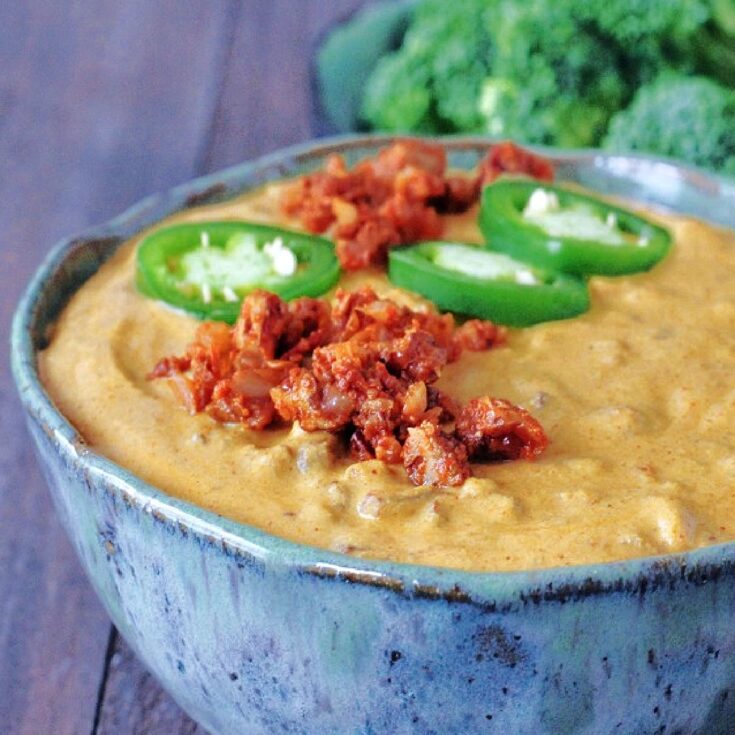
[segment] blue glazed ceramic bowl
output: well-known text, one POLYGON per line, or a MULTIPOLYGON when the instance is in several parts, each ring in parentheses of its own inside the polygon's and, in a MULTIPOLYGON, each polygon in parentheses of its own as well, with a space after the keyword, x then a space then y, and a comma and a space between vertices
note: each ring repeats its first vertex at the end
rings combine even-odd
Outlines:
MULTIPOLYGON (((735 731, 735 543, 684 554, 617 563, 511 573, 477 573, 363 560, 288 542, 212 514, 167 495, 91 450, 49 400, 38 379, 35 353, 44 346, 47 330, 66 300, 125 239, 176 210, 228 197, 264 182, 318 167, 331 152, 344 152, 350 160, 375 152, 388 139, 373 136, 338 139, 294 148, 152 197, 107 224, 57 246, 40 269, 18 308, 12 334, 13 370, 42 466, 59 513, 92 582, 118 629, 178 703, 212 733, 534 733, 727 733, 735 731)), ((555 162, 561 179, 573 180, 608 194, 625 195, 735 226, 735 184, 657 159, 545 151, 555 162)), ((452 165, 472 166, 487 146, 487 139, 446 139, 452 165)))

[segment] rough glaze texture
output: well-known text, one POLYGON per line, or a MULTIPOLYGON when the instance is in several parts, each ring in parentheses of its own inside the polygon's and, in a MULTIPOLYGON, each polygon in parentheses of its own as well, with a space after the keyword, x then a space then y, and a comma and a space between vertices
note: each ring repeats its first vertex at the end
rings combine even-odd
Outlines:
MULTIPOLYGON (((735 730, 735 544, 728 544, 677 556, 613 564, 506 574, 476 574, 367 561, 296 545, 217 517, 163 494, 88 450, 46 398, 35 372, 35 353, 61 304, 119 241, 193 200, 224 197, 265 181, 319 165, 325 154, 345 146, 355 155, 371 153, 385 140, 365 138, 292 150, 155 197, 84 238, 61 244, 44 264, 19 307, 13 329, 13 368, 39 456, 60 516, 95 587, 123 636, 184 709, 214 733, 591 733, 727 733, 735 730)), ((733 225, 735 194, 732 183, 646 159, 582 155, 556 155, 564 175, 611 193, 626 193, 706 217, 716 208, 721 222, 733 225)), ((487 142, 449 141, 455 164, 471 165, 487 142)))

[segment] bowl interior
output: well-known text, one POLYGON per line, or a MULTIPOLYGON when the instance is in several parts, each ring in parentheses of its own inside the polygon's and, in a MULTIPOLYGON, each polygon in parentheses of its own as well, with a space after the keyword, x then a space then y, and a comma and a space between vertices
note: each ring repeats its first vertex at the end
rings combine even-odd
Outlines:
MULTIPOLYGON (((275 179, 297 175, 321 166, 330 154, 341 153, 349 164, 374 153, 394 138, 374 135, 344 137, 299 146, 188 183, 161 195, 152 196, 106 224, 58 244, 43 263, 25 293, 16 312, 12 334, 12 365, 16 384, 31 419, 53 434, 60 451, 92 473, 101 473, 129 501, 147 512, 158 512, 208 539, 216 539, 235 553, 296 565, 309 573, 347 576, 351 581, 374 584, 414 593, 499 600, 534 595, 572 595, 620 588, 621 579, 634 591, 637 585, 649 583, 652 575, 680 575, 685 567, 706 578, 707 570, 735 563, 735 542, 681 554, 613 563, 509 573, 480 573, 360 559, 286 541, 251 527, 228 520, 167 495, 89 449, 46 395, 38 377, 36 355, 47 343, 50 328, 69 296, 87 280, 122 242, 169 215, 186 208, 226 199, 275 179)), ((609 155, 591 151, 570 152, 538 148, 555 163, 559 180, 578 183, 603 194, 629 198, 735 228, 735 182, 652 157, 609 155)), ((491 139, 458 137, 443 139, 452 167, 471 169, 485 153, 491 139)))

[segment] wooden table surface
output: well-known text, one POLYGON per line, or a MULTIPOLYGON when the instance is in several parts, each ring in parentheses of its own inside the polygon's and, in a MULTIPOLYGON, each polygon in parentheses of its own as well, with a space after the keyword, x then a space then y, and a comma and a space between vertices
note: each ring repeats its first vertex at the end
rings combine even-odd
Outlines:
MULTIPOLYGON (((3 0, 0 4, 0 219, 1 230, 0 344, 7 351, 9 324, 20 292, 51 245, 60 238, 116 215, 140 198, 198 176, 313 137, 308 62, 318 35, 331 23, 363 4, 364 0, 84 0, 3 0)), ((27 435, 5 357, 0 369, 0 732, 36 735, 145 733, 149 735, 202 732, 155 683, 119 638, 87 581, 56 517, 27 435)))

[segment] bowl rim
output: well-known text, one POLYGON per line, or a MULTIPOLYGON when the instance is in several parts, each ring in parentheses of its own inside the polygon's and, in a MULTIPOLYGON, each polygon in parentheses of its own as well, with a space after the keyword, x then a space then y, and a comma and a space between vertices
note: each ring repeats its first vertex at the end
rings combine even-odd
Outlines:
MULTIPOLYGON (((166 216, 198 204, 230 185, 244 192, 256 185, 241 183, 258 171, 269 177, 263 183, 293 171, 299 163, 328 154, 384 144, 407 136, 373 134, 337 136, 299 144, 235 166, 195 179, 167 191, 148 196, 104 224, 88 228, 79 235, 63 239, 51 249, 25 289, 14 314, 11 335, 11 369, 25 411, 53 441, 62 457, 86 475, 116 492, 126 504, 186 534, 193 534, 229 555, 243 557, 268 569, 287 567, 299 573, 384 588, 400 595, 478 604, 494 610, 507 610, 529 603, 558 603, 618 592, 635 596, 671 583, 706 584, 726 574, 735 576, 735 540, 684 552, 607 562, 511 571, 475 571, 357 557, 288 540, 246 524, 236 522, 166 493, 90 448, 53 403, 43 387, 37 369, 33 333, 41 296, 69 256, 93 242, 112 238, 118 244, 166 216)), ((706 192, 735 201, 735 180, 654 156, 607 154, 593 149, 574 151, 528 146, 561 162, 580 162, 593 159, 625 165, 662 166, 706 192)), ((485 136, 445 136, 438 139, 451 150, 474 149, 496 141, 485 136)))

